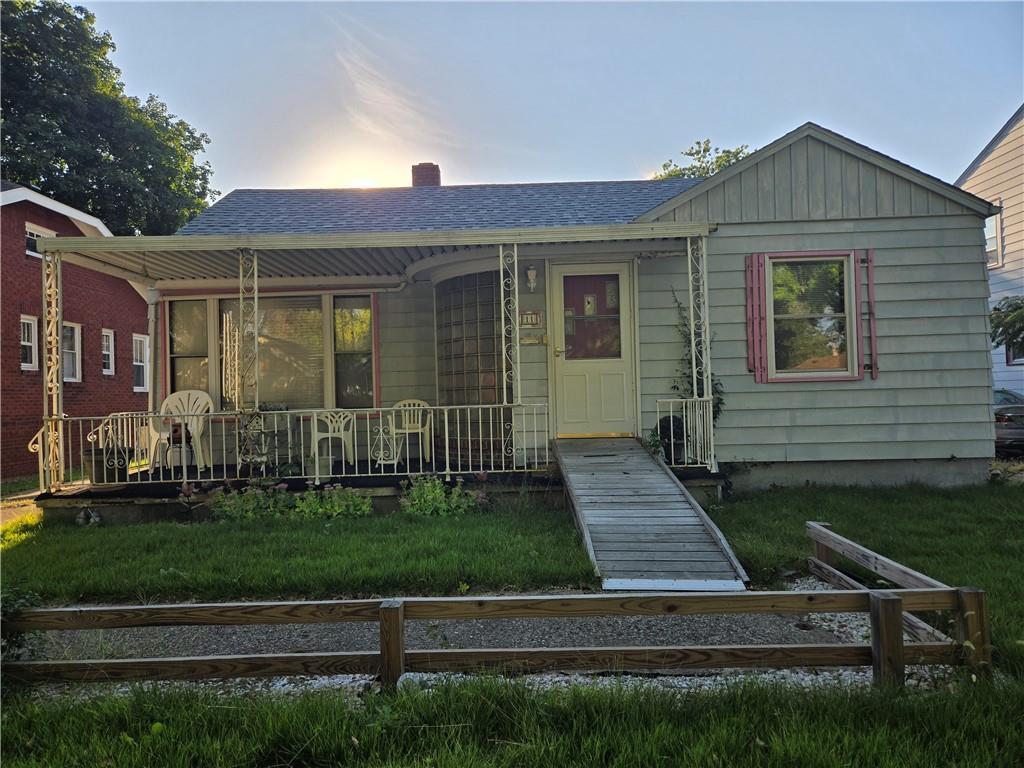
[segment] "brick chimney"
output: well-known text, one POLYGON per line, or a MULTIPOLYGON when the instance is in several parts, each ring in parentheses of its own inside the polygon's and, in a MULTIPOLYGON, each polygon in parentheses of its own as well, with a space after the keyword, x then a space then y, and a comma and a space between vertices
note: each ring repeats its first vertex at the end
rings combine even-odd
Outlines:
POLYGON ((424 162, 412 166, 412 187, 431 186, 441 186, 440 168, 436 163, 424 162))

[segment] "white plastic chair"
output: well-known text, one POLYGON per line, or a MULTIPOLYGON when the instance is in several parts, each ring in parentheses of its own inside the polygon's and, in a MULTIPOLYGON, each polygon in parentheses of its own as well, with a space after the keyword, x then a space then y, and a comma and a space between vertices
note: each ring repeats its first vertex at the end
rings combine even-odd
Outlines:
POLYGON ((327 453, 321 454, 320 443, 325 440, 338 439, 342 442, 342 460, 353 466, 355 457, 354 448, 355 415, 345 411, 322 411, 314 414, 312 418, 312 438, 314 473, 315 482, 319 483, 321 474, 320 469, 320 461, 322 457, 333 458, 329 445, 327 453))
POLYGON ((213 403, 211 397, 205 392, 198 390, 183 390, 169 395, 163 402, 160 409, 161 416, 150 417, 150 432, 149 455, 152 466, 163 467, 167 452, 174 446, 185 446, 185 437, 183 432, 179 441, 172 440, 173 430, 176 425, 183 427, 191 438, 191 445, 197 469, 201 471, 207 468, 201 439, 208 420, 205 416, 213 412, 213 403), (157 453, 162 443, 163 450, 157 453))
POLYGON ((424 461, 428 463, 431 461, 433 414, 431 407, 426 401, 415 399, 407 399, 395 403, 388 415, 389 432, 395 444, 394 463, 398 463, 403 446, 407 444, 409 437, 414 435, 419 437, 421 454, 424 461))

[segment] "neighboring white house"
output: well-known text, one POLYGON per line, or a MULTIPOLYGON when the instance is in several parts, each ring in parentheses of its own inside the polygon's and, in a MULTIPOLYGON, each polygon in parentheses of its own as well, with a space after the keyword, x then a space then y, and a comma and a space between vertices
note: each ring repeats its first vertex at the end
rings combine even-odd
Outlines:
MULTIPOLYGON (((957 186, 1002 207, 1002 211, 986 221, 987 258, 992 306, 1006 296, 1024 295, 1024 105, 1022 105, 985 147, 956 181, 957 186)), ((1024 348, 1000 348, 993 349, 993 382, 995 387, 1024 391, 1024 348)))

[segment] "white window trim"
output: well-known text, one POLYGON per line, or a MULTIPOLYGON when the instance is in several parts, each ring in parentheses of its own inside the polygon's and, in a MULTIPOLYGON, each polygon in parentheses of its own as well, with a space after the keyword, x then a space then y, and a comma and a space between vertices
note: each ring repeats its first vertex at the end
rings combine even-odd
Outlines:
MULTIPOLYGON (((26 220, 25 225, 25 231, 26 240, 30 232, 41 237, 56 237, 57 233, 54 231, 47 228, 36 225, 26 220)), ((41 259, 42 255, 37 252, 26 248, 26 255, 41 259)))
POLYGON ((144 354, 142 363, 144 374, 143 380, 144 384, 140 387, 133 385, 133 392, 140 393, 144 393, 149 391, 150 370, 150 339, 148 334, 132 334, 132 363, 133 383, 134 381, 134 368, 137 363, 135 357, 135 347, 136 341, 142 341, 144 345, 144 354))
POLYGON ((32 355, 32 363, 21 363, 20 368, 27 371, 39 371, 39 350, 38 327, 38 317, 25 315, 21 315, 19 325, 19 359, 21 347, 25 346, 21 338, 21 323, 30 323, 32 327, 32 341, 31 345, 32 355))
MULTIPOLYGON (((63 326, 74 329, 74 347, 76 376, 73 379, 68 376, 66 370, 63 371, 63 382, 77 383, 82 381, 82 325, 74 322, 64 321, 63 326)), ((61 354, 63 357, 64 352, 63 343, 63 332, 62 330, 61 347, 61 354)))
POLYGON ((115 332, 111 329, 103 328, 101 331, 101 360, 102 372, 104 375, 111 376, 115 375, 116 367, 115 351, 116 349, 115 332), (110 349, 109 353, 110 365, 109 369, 103 366, 103 341, 108 338, 110 341, 110 349))
POLYGON ((846 380, 858 376, 858 326, 860 319, 856 288, 857 272, 856 255, 852 252, 844 255, 800 256, 765 258, 764 271, 766 332, 767 336, 766 348, 768 365, 768 379, 777 381, 791 379, 795 381, 833 378, 846 380), (819 370, 795 372, 791 371, 778 371, 776 367, 774 330, 775 322, 772 274, 772 263, 787 262, 832 262, 841 261, 845 262, 844 277, 846 334, 847 334, 847 365, 846 369, 823 371, 819 370))
MULTIPOLYGON (((988 270, 998 269, 1004 266, 1004 257, 1002 217, 1002 209, 991 217, 994 222, 996 254, 996 259, 993 263, 988 261, 987 240, 986 241, 986 265, 988 270)), ((997 198, 994 203, 1002 208, 1003 203, 1002 198, 997 198)))

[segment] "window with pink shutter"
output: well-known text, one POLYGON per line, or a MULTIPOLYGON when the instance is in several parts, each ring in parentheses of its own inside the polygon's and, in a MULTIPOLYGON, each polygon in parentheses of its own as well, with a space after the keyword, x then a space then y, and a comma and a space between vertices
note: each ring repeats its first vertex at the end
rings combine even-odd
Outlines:
POLYGON ((755 253, 746 258, 746 284, 747 364, 757 383, 795 381, 846 381, 862 379, 867 368, 875 379, 878 373, 874 320, 873 252, 850 251, 755 253))

